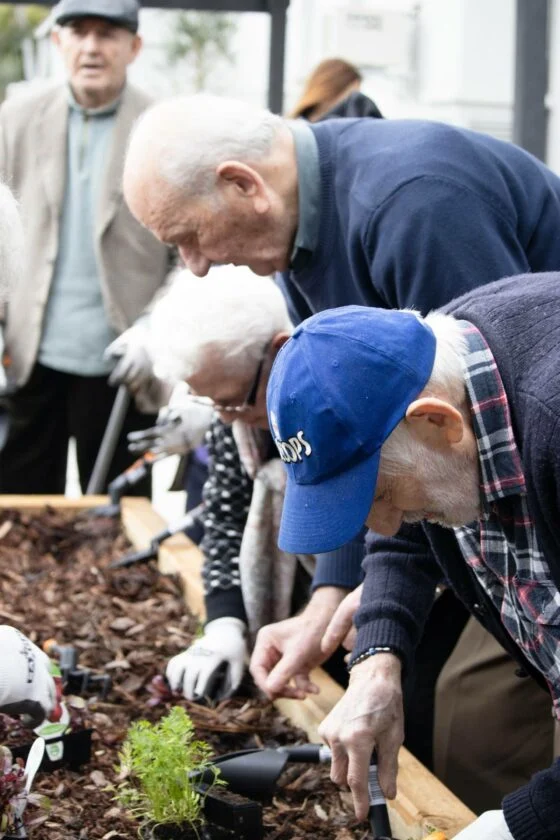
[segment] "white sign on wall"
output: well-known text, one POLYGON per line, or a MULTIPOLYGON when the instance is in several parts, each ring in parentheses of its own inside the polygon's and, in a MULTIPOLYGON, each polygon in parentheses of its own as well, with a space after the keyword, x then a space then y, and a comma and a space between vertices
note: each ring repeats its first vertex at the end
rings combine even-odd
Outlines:
POLYGON ((327 53, 345 58, 362 67, 386 68, 391 67, 407 67, 409 62, 412 21, 410 16, 404 12, 387 9, 369 9, 351 5, 332 9, 325 19, 325 44, 327 53))

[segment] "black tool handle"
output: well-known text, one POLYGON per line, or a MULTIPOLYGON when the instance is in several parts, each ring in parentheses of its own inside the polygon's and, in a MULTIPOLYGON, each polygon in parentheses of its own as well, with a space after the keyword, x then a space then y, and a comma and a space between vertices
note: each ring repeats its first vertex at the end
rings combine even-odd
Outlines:
POLYGON ((385 798, 379 784, 378 778, 377 759, 377 753, 374 751, 371 758, 368 777, 369 803, 370 804, 368 818, 372 831, 373 837, 379 840, 384 840, 384 838, 391 838, 391 828, 385 798))
POLYGON ((126 556, 118 560, 113 562, 109 565, 109 569, 116 569, 127 568, 131 566, 145 564, 152 560, 157 558, 158 555, 157 546, 153 546, 148 549, 132 554, 126 556))
POLYGON ((128 488, 135 485, 147 475, 151 466, 143 459, 139 459, 129 468, 114 479, 108 486, 108 491, 111 503, 117 505, 128 488))
POLYGON ((323 744, 306 744, 294 746, 286 746, 278 748, 278 751, 288 754, 288 761, 315 764, 330 761, 330 751, 323 744))
POLYGON ((110 466, 130 403, 130 395, 126 386, 121 384, 117 392, 92 472, 86 491, 88 495, 102 493, 110 466))

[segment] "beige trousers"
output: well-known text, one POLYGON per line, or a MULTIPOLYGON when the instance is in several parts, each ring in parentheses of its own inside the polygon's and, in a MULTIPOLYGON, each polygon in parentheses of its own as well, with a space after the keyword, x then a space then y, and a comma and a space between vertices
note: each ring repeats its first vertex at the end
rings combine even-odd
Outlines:
POLYGON ((461 800, 477 813, 500 807, 503 796, 526 783, 535 772, 549 766, 555 754, 560 754, 560 727, 553 725, 551 697, 529 677, 516 676, 517 666, 499 644, 475 619, 470 618, 453 652, 442 670, 436 686, 434 745, 434 772, 461 800))

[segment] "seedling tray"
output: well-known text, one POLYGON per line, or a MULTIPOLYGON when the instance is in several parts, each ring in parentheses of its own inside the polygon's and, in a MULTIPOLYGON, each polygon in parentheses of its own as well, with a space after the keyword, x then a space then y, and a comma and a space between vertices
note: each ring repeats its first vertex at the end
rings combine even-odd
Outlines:
MULTIPOLYGON (((64 734, 61 738, 48 741, 44 756, 39 769, 44 772, 51 772, 64 768, 72 770, 78 770, 91 759, 92 729, 84 729, 64 734)), ((25 762, 33 741, 22 745, 10 747, 12 754, 14 758, 22 758, 25 762)))

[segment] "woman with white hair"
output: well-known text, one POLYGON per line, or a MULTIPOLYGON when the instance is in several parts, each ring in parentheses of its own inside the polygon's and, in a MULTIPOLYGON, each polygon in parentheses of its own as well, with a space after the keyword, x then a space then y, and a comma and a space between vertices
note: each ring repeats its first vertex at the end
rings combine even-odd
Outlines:
MULTIPOLYGON (((276 354, 293 330, 282 294, 271 280, 254 276, 248 269, 224 266, 213 269, 204 283, 185 270, 178 275, 168 294, 157 303, 151 316, 151 352, 157 376, 174 382, 187 381, 193 394, 192 399, 214 407, 216 413, 207 437, 210 456, 210 473, 204 489, 203 573, 207 619, 203 636, 169 662, 166 673, 171 686, 190 699, 222 699, 235 691, 241 682, 252 638, 263 625, 283 619, 301 622, 300 644, 308 640, 310 651, 319 649, 321 629, 343 597, 359 580, 363 546, 361 539, 333 555, 319 557, 309 602, 301 615, 288 619, 309 600, 312 566, 309 558, 284 554, 277 549, 277 528, 283 497, 283 469, 267 424, 265 395, 269 373, 276 354), (326 620, 318 619, 321 608, 326 620)), ((293 696, 303 697, 302 683, 292 686, 293 696)))

